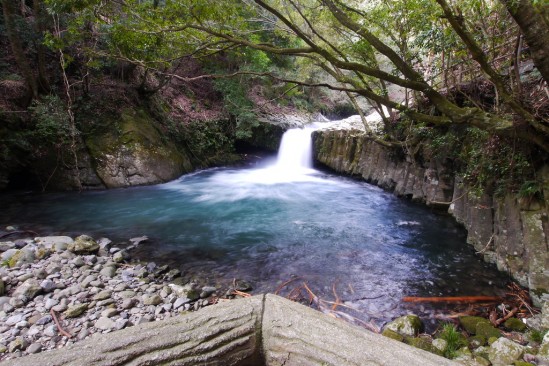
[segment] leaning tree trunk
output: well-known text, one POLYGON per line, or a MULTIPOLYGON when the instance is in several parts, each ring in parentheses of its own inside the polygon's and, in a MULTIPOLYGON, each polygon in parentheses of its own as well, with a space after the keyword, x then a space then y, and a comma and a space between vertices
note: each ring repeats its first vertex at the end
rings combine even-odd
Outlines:
POLYGON ((37 83, 29 62, 24 52, 21 40, 14 21, 15 13, 12 0, 2 0, 2 5, 4 16, 4 21, 8 38, 18 67, 29 88, 31 94, 34 99, 38 96, 38 88, 37 83))
POLYGON ((530 53, 534 63, 545 80, 549 83, 549 27, 543 15, 535 9, 530 0, 500 0, 505 6, 521 30, 530 49, 530 53))

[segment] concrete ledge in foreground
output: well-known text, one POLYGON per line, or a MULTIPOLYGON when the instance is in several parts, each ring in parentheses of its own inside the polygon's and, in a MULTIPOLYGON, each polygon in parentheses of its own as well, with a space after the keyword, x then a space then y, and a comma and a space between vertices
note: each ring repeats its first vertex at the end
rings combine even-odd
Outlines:
POLYGON ((198 312, 140 325, 111 333, 100 335, 61 349, 4 361, 2 365, 25 366, 52 366, 71 365, 104 366, 133 365, 137 366, 154 365, 333 365, 341 366, 354 365, 428 366, 457 365, 452 361, 367 331, 275 295, 268 294, 227 302, 206 308, 198 312))

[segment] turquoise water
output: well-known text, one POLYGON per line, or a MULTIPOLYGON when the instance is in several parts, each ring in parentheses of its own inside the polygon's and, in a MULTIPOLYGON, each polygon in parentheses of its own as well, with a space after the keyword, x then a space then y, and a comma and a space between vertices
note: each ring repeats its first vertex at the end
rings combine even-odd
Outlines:
POLYGON ((3 209, 0 218, 2 225, 13 225, 37 231, 41 234, 90 234, 95 237, 105 236, 118 241, 146 234, 150 239, 135 250, 134 255, 144 260, 165 263, 181 269, 185 276, 201 278, 208 283, 228 288, 234 278, 248 280, 254 286, 254 292, 274 292, 278 285, 294 276, 300 276, 290 287, 305 282, 321 298, 334 301, 333 284, 342 301, 357 310, 352 313, 366 320, 372 319, 380 322, 411 310, 428 313, 434 309, 422 307, 413 309, 400 301, 403 296, 493 295, 502 293, 507 278, 479 259, 465 242, 465 231, 448 216, 437 214, 422 206, 400 199, 372 185, 311 169, 289 173, 265 160, 264 166, 212 169, 185 176, 167 184, 92 192, 53 194, 20 194, 2 198, 3 209))

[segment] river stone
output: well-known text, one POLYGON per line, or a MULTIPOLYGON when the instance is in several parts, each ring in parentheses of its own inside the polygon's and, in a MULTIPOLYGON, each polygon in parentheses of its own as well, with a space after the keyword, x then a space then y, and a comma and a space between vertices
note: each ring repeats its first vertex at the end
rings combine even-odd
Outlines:
POLYGON ((476 335, 482 336, 486 339, 488 339, 494 337, 498 338, 502 336, 500 331, 496 328, 490 323, 478 323, 476 327, 476 335))
POLYGON ((523 323, 520 319, 514 318, 510 318, 506 320, 504 324, 505 328, 506 328, 512 331, 522 332, 526 331, 527 327, 525 323, 523 323))
POLYGON ((9 261, 19 250, 17 249, 9 249, 2 253, 1 258, 3 262, 9 261))
POLYGON ((493 343, 490 348, 488 354, 489 359, 494 366, 501 366, 513 364, 513 362, 520 359, 524 353, 525 347, 518 344, 506 338, 502 337, 493 343))
POLYGON ((98 293, 94 296, 93 295, 93 300, 98 301, 105 300, 110 298, 112 294, 112 291, 108 290, 105 290, 98 293))
POLYGON ((163 302, 161 297, 157 294, 152 294, 154 295, 144 295, 142 299, 144 305, 157 305, 163 302))
POLYGON ((107 308, 101 313, 101 317, 111 318, 112 317, 118 315, 119 312, 118 311, 116 308, 107 308))
POLYGON ((41 287, 43 291, 47 293, 52 291, 56 289, 56 286, 54 282, 50 279, 45 279, 40 283, 40 287, 41 287))
POLYGON ((63 244, 68 245, 74 242, 74 241, 71 237, 65 236, 49 236, 45 237, 38 237, 34 238, 34 240, 37 244, 41 244, 48 248, 52 248, 53 247, 57 244, 63 244))
POLYGON ((74 242, 68 245, 68 250, 74 253, 79 254, 90 254, 97 253, 100 247, 90 236, 85 235, 81 235, 74 240, 74 242))
POLYGON ((12 297, 24 296, 29 299, 31 299, 38 295, 42 290, 41 286, 40 285, 36 279, 30 278, 32 279, 28 279, 18 286, 14 292, 13 291, 12 297))
POLYGON ((59 303, 59 301, 55 299, 49 298, 47 299, 46 300, 44 306, 47 309, 45 310, 49 310, 53 307, 59 303))
POLYGON ((206 298, 210 296, 212 294, 217 290, 215 287, 209 286, 204 286, 200 295, 201 298, 206 298))
POLYGON ((95 323, 95 328, 102 330, 108 330, 112 329, 116 326, 115 322, 110 319, 111 318, 104 317, 100 317, 95 323))
POLYGON ((8 348, 9 352, 14 352, 17 350, 24 350, 27 348, 28 344, 28 342, 22 337, 17 337, 16 339, 9 343, 9 344, 8 348))
POLYGON ((439 338, 434 340, 433 339, 432 346, 434 347, 440 351, 443 352, 445 351, 448 345, 448 343, 446 340, 439 338))
POLYGON ((173 308, 176 309, 182 306, 183 305, 191 302, 191 300, 185 297, 181 298, 177 298, 173 305, 173 308))
POLYGON ((5 324, 9 326, 13 326, 19 322, 23 320, 23 314, 15 314, 17 315, 10 316, 5 322, 5 324))
POLYGON ((415 315, 407 315, 398 318, 387 324, 386 328, 393 331, 406 336, 414 336, 418 334, 423 329, 423 325, 419 317, 415 315))
POLYGON ((15 247, 15 243, 10 241, 8 242, 0 242, 0 251, 3 252, 4 252, 15 247))
POLYGON ((67 318, 72 318, 77 317, 84 313, 88 308, 88 303, 83 303, 85 304, 78 304, 70 306, 64 313, 67 318))
POLYGON ((122 309, 130 309, 134 307, 136 300, 132 298, 127 298, 122 301, 121 306, 122 309))
POLYGON ((24 264, 33 263, 35 259, 36 259, 34 250, 30 248, 24 248, 22 249, 17 251, 8 261, 9 267, 19 267, 23 265, 24 264))
POLYGON ((48 314, 49 315, 45 315, 42 317, 37 321, 36 320, 36 325, 44 325, 49 323, 53 320, 52 316, 48 314))
POLYGON ((122 298, 127 299, 132 298, 136 296, 136 293, 134 291, 130 290, 123 290, 125 291, 121 291, 118 295, 122 298))
POLYGON ((42 345, 38 343, 34 343, 29 346, 28 347, 26 350, 29 354, 33 354, 38 353, 42 350, 42 345))
POLYGON ((168 285, 177 296, 183 298, 187 298, 191 300, 192 301, 196 300, 200 298, 200 293, 196 290, 192 284, 188 284, 184 286, 182 286, 174 284, 170 284, 168 285))
POLYGON ((462 328, 466 330, 469 334, 477 334, 477 325, 480 324, 484 324, 491 325, 490 321, 484 318, 476 316, 461 316, 463 317, 459 317, 459 321, 462 328))
POLYGON ((116 268, 112 266, 106 266, 100 271, 100 275, 107 277, 112 278, 116 275, 116 268))

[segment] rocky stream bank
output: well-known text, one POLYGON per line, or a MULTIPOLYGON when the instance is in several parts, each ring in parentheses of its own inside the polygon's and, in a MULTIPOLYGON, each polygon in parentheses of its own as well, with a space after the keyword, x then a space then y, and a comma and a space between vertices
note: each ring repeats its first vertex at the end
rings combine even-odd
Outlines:
POLYGON ((124 249, 114 246, 110 239, 102 238, 97 240, 85 235, 74 238, 66 236, 50 236, 0 242, 1 259, 3 264, 0 268, 0 360, 3 360, 66 346, 101 333, 107 333, 142 323, 165 319, 235 297, 235 290, 246 291, 251 289, 247 283, 236 281, 233 287, 222 292, 218 288, 183 279, 179 270, 152 263, 134 263, 129 261, 131 249, 148 238, 142 237, 130 239, 131 244, 124 249))
MULTIPOLYGON (((126 248, 116 247, 109 239, 103 238, 96 240, 84 234, 73 239, 67 236, 48 236, 0 242, 0 257, 3 264, 0 269, 0 360, 6 360, 26 355, 64 347, 103 333, 108 333, 136 325, 165 319, 237 297, 248 295, 244 292, 252 289, 244 281, 236 281, 231 288, 220 289, 183 278, 179 270, 152 263, 130 262, 130 251, 148 238, 144 237, 131 238, 126 248)), ((422 321, 416 315, 408 315, 396 319, 385 326, 382 335, 421 349, 470 365, 549 365, 549 335, 545 335, 549 327, 549 303, 540 314, 520 320, 511 316, 497 329, 485 318, 473 316, 460 316, 455 322, 442 324, 438 331, 431 335, 423 333, 422 321)))

